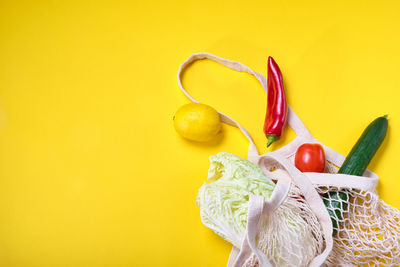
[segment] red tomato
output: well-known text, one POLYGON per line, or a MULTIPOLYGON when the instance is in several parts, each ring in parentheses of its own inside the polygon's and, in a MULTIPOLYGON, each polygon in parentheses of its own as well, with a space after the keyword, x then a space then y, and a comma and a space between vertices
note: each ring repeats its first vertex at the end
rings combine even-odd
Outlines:
POLYGON ((305 143, 298 148, 295 157, 295 165, 300 171, 305 172, 323 172, 325 168, 325 155, 323 147, 319 144, 305 143))

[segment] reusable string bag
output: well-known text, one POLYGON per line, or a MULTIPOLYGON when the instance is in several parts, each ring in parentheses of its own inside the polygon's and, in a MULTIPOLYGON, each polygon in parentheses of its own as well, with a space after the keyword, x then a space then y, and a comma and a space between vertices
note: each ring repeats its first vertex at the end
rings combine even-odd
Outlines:
MULTIPOLYGON (((379 199, 376 190, 378 176, 374 173, 366 170, 363 177, 336 173, 344 161, 345 157, 326 146, 313 137, 292 109, 288 106, 288 125, 293 129, 297 136, 292 142, 275 151, 260 155, 250 135, 241 125, 225 114, 219 113, 221 121, 239 128, 250 142, 248 154, 248 160, 260 167, 266 175, 276 182, 274 190, 269 199, 256 195, 249 195, 246 230, 243 236, 238 237, 236 227, 225 222, 216 223, 213 219, 214 208, 211 201, 200 203, 202 221, 208 227, 234 245, 227 266, 384 266, 400 266, 400 212, 379 199), (314 247, 308 250, 290 245, 291 240, 276 240, 280 237, 274 230, 288 222, 279 214, 290 208, 309 224, 314 238, 314 247), (294 165, 294 158, 297 148, 304 143, 317 143, 323 145, 327 162, 326 173, 302 173, 294 165), (332 194, 326 192, 341 192, 347 195, 348 203, 342 203, 343 218, 335 218, 339 223, 333 228, 330 216, 323 201, 342 201, 335 198, 331 199, 332 194), (271 251, 276 251, 278 241, 282 243, 286 242, 288 249, 281 245, 278 252, 272 255, 271 251), (304 255, 303 251, 311 251, 313 255, 304 255), (332 236, 333 229, 338 233, 333 238, 332 236)), ((181 89, 193 102, 197 102, 183 87, 181 81, 182 72, 195 60, 210 59, 234 70, 248 73, 255 76, 267 93, 266 78, 241 63, 224 59, 208 53, 197 53, 189 57, 181 66, 178 73, 178 82, 181 89)))

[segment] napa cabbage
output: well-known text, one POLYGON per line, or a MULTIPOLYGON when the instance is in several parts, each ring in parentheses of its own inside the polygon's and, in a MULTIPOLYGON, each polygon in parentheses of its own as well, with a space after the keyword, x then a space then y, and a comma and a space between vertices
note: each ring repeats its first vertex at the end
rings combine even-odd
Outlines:
MULTIPOLYGON (((264 196, 267 201, 270 197, 275 187, 274 182, 264 174, 260 168, 251 162, 229 153, 222 152, 210 157, 210 165, 208 173, 208 181, 201 186, 197 196, 196 203, 200 208, 200 214, 203 224, 235 246, 240 249, 245 234, 247 219, 248 204, 250 195, 257 195, 264 196)), ((306 266, 315 255, 322 248, 321 239, 316 241, 314 229, 305 221, 301 215, 304 211, 296 199, 289 199, 271 216, 262 218, 258 247, 264 252, 274 265, 281 266, 306 266)))

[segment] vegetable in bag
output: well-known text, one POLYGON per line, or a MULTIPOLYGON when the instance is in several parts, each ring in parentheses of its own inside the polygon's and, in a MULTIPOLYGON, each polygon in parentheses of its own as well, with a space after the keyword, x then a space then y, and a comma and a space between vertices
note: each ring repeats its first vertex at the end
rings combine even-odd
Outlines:
MULTIPOLYGON (((235 246, 240 248, 244 238, 247 220, 248 203, 250 194, 264 196, 266 200, 270 198, 275 186, 271 179, 267 177, 259 167, 249 161, 226 152, 222 152, 210 158, 210 166, 208 174, 209 183, 204 183, 199 190, 196 204, 200 206, 200 213, 203 224, 235 246)), ((307 266, 311 259, 315 257, 322 245, 320 242, 323 238, 316 238, 312 223, 306 222, 301 215, 305 211, 300 208, 298 200, 289 198, 270 216, 265 216, 261 219, 260 233, 258 237, 258 246, 275 266, 307 266)))
MULTIPOLYGON (((346 159, 337 173, 362 176, 364 172, 386 136, 388 125, 387 115, 379 117, 369 124, 346 158, 346 159)), ((334 230, 333 231, 333 237, 337 234, 339 228, 339 224, 343 219, 348 206, 348 202, 350 199, 349 195, 343 192, 338 192, 334 191, 332 192, 327 192, 324 196, 324 203, 328 209, 332 222, 334 230)))

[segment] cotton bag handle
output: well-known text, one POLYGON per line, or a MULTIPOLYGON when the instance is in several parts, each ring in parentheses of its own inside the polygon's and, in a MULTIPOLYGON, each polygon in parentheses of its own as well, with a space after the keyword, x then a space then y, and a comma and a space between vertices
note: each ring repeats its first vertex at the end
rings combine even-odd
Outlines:
MULTIPOLYGON (((261 84, 265 92, 267 93, 267 79, 261 74, 252 70, 252 69, 239 62, 226 59, 219 57, 209 53, 195 53, 190 56, 179 68, 177 77, 179 86, 183 93, 192 101, 198 103, 184 88, 181 81, 183 72, 189 65, 198 60, 209 59, 217 62, 224 66, 237 71, 241 72, 245 72, 250 74, 256 77, 261 84)), ((247 130, 240 125, 240 124, 230 117, 220 112, 218 112, 220 115, 221 121, 228 124, 233 126, 239 128, 249 141, 250 142, 248 154, 248 159, 253 162, 257 161, 259 154, 254 142, 247 130)), ((299 118, 293 111, 289 105, 288 110, 288 124, 294 131, 297 135, 303 138, 312 138, 311 134, 306 127, 299 118)))
POLYGON ((241 267, 253 252, 258 259, 260 267, 273 267, 264 253, 257 248, 257 236, 259 232, 259 224, 262 214, 271 214, 284 202, 290 190, 291 184, 291 180, 289 176, 282 175, 278 181, 270 198, 267 201, 263 196, 255 195, 251 195, 249 200, 246 230, 245 237, 242 243, 241 251, 235 256, 236 250, 233 246, 233 248, 228 262, 228 266, 241 267))
MULTIPOLYGON (((309 267, 314 267, 321 266, 329 255, 333 246, 332 230, 333 230, 329 214, 320 197, 308 177, 296 168, 284 157, 278 153, 274 152, 270 152, 261 156, 258 164, 263 171, 268 173, 267 168, 277 162, 288 173, 281 172, 275 176, 279 180, 270 199, 264 202, 264 197, 260 196, 251 196, 248 208, 248 218, 245 238, 239 253, 233 248, 228 262, 228 266, 239 267, 243 265, 248 257, 253 253, 257 256, 260 266, 268 267, 272 266, 264 254, 257 248, 256 241, 258 230, 259 221, 262 214, 270 214, 281 205, 287 196, 290 188, 291 180, 297 185, 303 194, 305 199, 317 217, 321 225, 325 241, 325 249, 309 263, 309 267)), ((270 176, 273 176, 272 172, 270 176)))
MULTIPOLYGON (((278 154, 288 157, 294 154, 298 146, 305 142, 321 144, 324 148, 327 160, 337 166, 341 166, 345 159, 344 156, 323 144, 313 137, 307 128, 289 105, 288 108, 288 116, 287 123, 297 135, 295 140, 283 147, 275 151, 278 154)), ((376 188, 379 178, 375 173, 365 170, 364 177, 360 177, 345 175, 334 175, 326 173, 321 174, 311 173, 305 175, 311 180, 313 184, 323 184, 335 186, 348 186, 362 190, 372 191, 376 188), (371 178, 366 179, 365 177, 371 178)), ((178 73, 178 84, 186 96, 194 102, 198 102, 185 90, 181 82, 182 74, 189 65, 195 61, 203 59, 209 59, 217 62, 224 66, 237 71, 244 72, 254 75, 261 84, 267 94, 267 79, 261 74, 239 62, 222 58, 209 53, 197 53, 190 56, 180 67, 178 73)), ((260 156, 253 140, 247 130, 232 118, 220 112, 219 112, 221 120, 226 123, 233 126, 238 127, 250 142, 248 153, 248 159, 254 163, 258 161, 260 156)))

